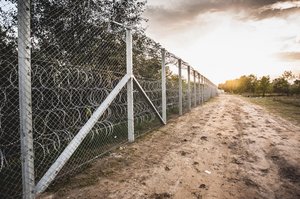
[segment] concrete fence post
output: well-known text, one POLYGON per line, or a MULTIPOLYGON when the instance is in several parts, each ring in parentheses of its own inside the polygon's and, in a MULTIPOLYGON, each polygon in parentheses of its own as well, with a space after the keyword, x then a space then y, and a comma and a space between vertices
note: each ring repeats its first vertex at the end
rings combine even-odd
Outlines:
POLYGON ((166 124, 167 120, 167 104, 166 87, 166 74, 165 57, 165 49, 162 49, 162 117, 166 124))
POLYGON ((179 105, 178 109, 179 107, 179 115, 182 115, 183 114, 182 105, 182 99, 183 101, 182 96, 182 72, 181 68, 182 66, 182 62, 180 58, 178 61, 178 71, 179 79, 178 77, 179 81, 178 79, 179 83, 179 105))
POLYGON ((134 137, 134 112, 133 97, 134 99, 133 92, 133 73, 132 54, 132 30, 128 28, 126 30, 126 60, 127 74, 130 75, 130 79, 127 84, 127 95, 128 123, 128 140, 129 142, 133 142, 135 138, 134 137))
POLYGON ((31 21, 30 16, 31 16, 30 9, 30 0, 19 0, 18 3, 18 61, 19 95, 19 102, 20 124, 21 153, 22 167, 22 175, 23 195, 23 199, 32 199, 36 197, 34 191, 35 187, 34 164, 33 136, 32 119, 32 100, 31 77, 31 32, 30 25, 31 21))
POLYGON ((191 110, 191 93, 190 78, 190 74, 191 70, 190 72, 190 67, 188 64, 187 68, 188 72, 188 109, 191 110))
POLYGON ((204 76, 204 101, 206 102, 207 101, 208 93, 207 80, 204 76))

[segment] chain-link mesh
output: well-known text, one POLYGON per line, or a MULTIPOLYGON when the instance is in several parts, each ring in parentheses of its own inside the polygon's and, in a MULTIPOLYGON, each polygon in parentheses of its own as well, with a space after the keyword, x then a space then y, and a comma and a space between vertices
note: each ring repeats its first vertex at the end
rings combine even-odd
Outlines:
MULTIPOLYGON (((17 13, 18 11, 16 3, 12 3, 8 1, 0 1, 1 4, 0 9, 0 79, 0 145, 0 198, 12 198, 21 196, 22 186, 22 163, 28 155, 29 148, 24 148, 24 143, 21 147, 21 141, 23 143, 28 142, 28 138, 32 136, 27 134, 31 128, 31 111, 28 102, 29 98, 26 97, 28 89, 30 90, 30 85, 24 85, 29 76, 27 72, 29 65, 24 63, 30 58, 30 54, 27 49, 30 43, 30 42, 26 36, 30 30, 28 22, 29 17, 26 13, 26 9, 29 5, 25 2, 20 4, 18 7, 20 12, 24 13, 24 18, 20 18, 19 25, 25 32, 18 32, 16 21, 17 13), (24 38, 18 43, 23 47, 17 50, 18 42, 18 33, 20 38, 24 38), (20 123, 27 125, 23 125, 22 132, 28 132, 25 134, 20 134, 20 123), (19 77, 23 78, 21 80, 22 90, 19 89, 19 77), (22 70, 18 70, 18 61, 23 66, 22 70), (21 117, 19 109, 25 110, 23 115, 21 117), (21 159, 21 151, 22 155, 23 159, 21 159)), ((23 167, 23 171, 25 171, 28 179, 33 176, 32 169, 34 168, 30 168, 28 163, 26 168, 23 167)), ((26 159, 27 164, 30 159, 26 159)), ((33 163, 31 157, 31 165, 33 163)), ((33 183, 28 181, 25 183, 33 183)))
POLYGON ((183 106, 183 113, 185 113, 189 111, 189 100, 188 79, 188 66, 187 64, 183 62, 182 65, 182 91, 183 95, 182 98, 183 96, 182 104, 183 102, 182 108, 183 106))
MULTIPOLYGON (((63 152, 87 121, 112 91, 126 73, 126 54, 125 31, 117 27, 111 27, 109 23, 102 21, 96 16, 103 13, 105 6, 100 1, 96 4, 91 1, 55 1, 51 7, 42 1, 38 1, 33 6, 33 31, 32 64, 33 78, 32 82, 34 134, 34 142, 36 160, 35 164, 36 178, 38 182, 49 168, 63 152), (42 17, 37 15, 40 9, 45 10, 42 17)), ((101 117, 73 154, 67 164, 58 174, 58 178, 70 172, 96 158, 117 144, 126 141, 127 135, 126 112, 127 101, 126 93, 123 89, 101 117)), ((65 151, 67 156, 69 151, 65 151)))
MULTIPOLYGON (((126 75, 126 41, 125 28, 110 21, 115 20, 127 26, 138 26, 135 22, 140 14, 133 15, 134 9, 141 5, 137 1, 119 2, 95 0, 53 1, 44 0, 20 1, 18 6, 14 0, 0 0, 1 7, 0 12, 0 135, 0 198, 20 198, 23 194, 34 196, 33 190, 53 165, 60 164, 62 169, 53 170, 56 181, 78 169, 128 140, 127 91, 126 86, 119 90, 115 90, 126 75), (88 133, 80 141, 73 151, 66 151, 79 133, 91 118, 94 113, 112 93, 116 93, 114 98, 88 133), (68 157, 65 162, 56 161, 62 156, 68 157)), ((151 129, 159 127, 161 122, 155 110, 161 115, 163 111, 162 94, 162 49, 158 43, 145 36, 143 32, 135 30, 133 36, 133 74, 143 89, 144 93, 135 85, 134 90, 134 119, 135 135, 139 136, 151 129), (145 99, 144 92, 154 107, 145 99)), ((182 74, 183 112, 189 111, 189 101, 193 107, 201 102, 202 96, 206 100, 216 94, 214 85, 210 84, 203 85, 203 81, 196 78, 196 85, 194 81, 194 68, 190 70, 190 83, 188 81, 188 64, 182 61, 181 70, 182 74), (191 87, 188 93, 188 83, 191 87)), ((179 58, 167 51, 165 60, 166 66, 166 98, 167 119, 179 115, 179 58)), ((48 184, 54 179, 47 179, 48 184)))
MULTIPOLYGON (((133 39, 133 66, 134 64, 133 72, 139 83, 159 113, 162 114, 162 92, 161 69, 161 48, 159 44, 151 39, 140 33, 135 33, 133 39)), ((148 130, 158 126, 160 124, 154 111, 140 91, 138 91, 137 87, 134 87, 135 90, 134 95, 134 106, 135 130, 135 134, 137 137, 148 131, 148 130)))
POLYGON ((178 115, 179 113, 179 79, 178 58, 171 53, 167 51, 166 58, 166 67, 167 69, 166 78, 167 102, 167 113, 168 119, 175 115, 178 115))

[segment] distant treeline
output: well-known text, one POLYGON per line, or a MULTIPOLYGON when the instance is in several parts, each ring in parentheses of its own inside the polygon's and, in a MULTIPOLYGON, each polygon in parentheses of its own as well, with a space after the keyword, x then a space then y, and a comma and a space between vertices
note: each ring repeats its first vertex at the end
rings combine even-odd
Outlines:
POLYGON ((259 78, 252 74, 248 76, 244 75, 237 79, 231 80, 227 80, 224 84, 219 84, 219 88, 226 92, 238 94, 245 94, 260 95, 265 96, 266 94, 289 95, 300 94, 300 74, 297 75, 292 73, 291 71, 286 71, 279 77, 271 80, 269 76, 263 76, 259 78))

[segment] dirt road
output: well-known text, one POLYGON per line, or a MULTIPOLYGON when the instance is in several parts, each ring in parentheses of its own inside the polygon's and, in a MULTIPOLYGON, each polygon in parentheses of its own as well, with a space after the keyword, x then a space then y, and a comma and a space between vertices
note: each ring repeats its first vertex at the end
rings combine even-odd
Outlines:
POLYGON ((260 198, 293 199, 300 198, 300 128, 276 116, 269 114, 266 110, 243 99, 235 96, 222 95, 200 107, 193 109, 190 113, 169 122, 166 126, 139 139, 134 143, 113 151, 110 155, 99 160, 84 172, 72 178, 66 186, 54 194, 46 195, 50 198, 167 198, 176 198, 180 199, 191 198, 242 198, 249 199, 260 198))

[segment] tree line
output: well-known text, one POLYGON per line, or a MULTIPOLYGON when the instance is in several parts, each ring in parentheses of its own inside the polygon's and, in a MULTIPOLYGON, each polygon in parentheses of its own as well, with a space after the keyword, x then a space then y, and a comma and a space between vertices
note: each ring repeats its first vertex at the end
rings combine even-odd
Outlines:
POLYGON ((228 80, 224 83, 220 83, 218 87, 226 92, 230 93, 239 94, 247 94, 264 96, 272 94, 279 95, 296 95, 300 94, 300 74, 295 74, 290 71, 285 71, 282 75, 274 79, 272 79, 267 75, 259 78, 253 74, 249 75, 244 75, 236 79, 228 80))
MULTIPOLYGON (((142 16, 145 9, 146 1, 132 0, 117 1, 105 0, 39 0, 31 2, 31 41, 32 65, 42 67, 45 71, 50 63, 56 68, 62 68, 62 66, 78 66, 81 68, 110 70, 115 67, 118 70, 124 70, 125 56, 125 32, 124 28, 111 22, 115 21, 125 25, 135 27, 134 34, 134 47, 133 52, 134 72, 139 75, 149 77, 157 77, 159 73, 161 59, 160 56, 160 48, 159 44, 150 39, 145 35, 142 23, 148 20, 142 16)), ((16 9, 8 9, 0 8, 0 70, 4 73, 16 65, 17 57, 17 14, 16 9)), ((17 0, 6 0, 11 3, 11 7, 17 7, 17 0)), ((3 77, 8 75, 4 74, 3 77)))

